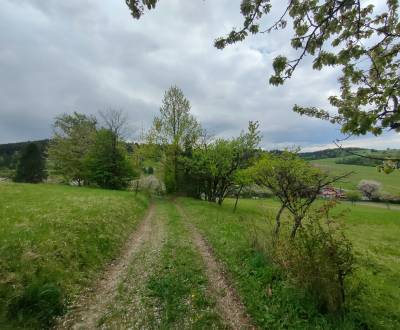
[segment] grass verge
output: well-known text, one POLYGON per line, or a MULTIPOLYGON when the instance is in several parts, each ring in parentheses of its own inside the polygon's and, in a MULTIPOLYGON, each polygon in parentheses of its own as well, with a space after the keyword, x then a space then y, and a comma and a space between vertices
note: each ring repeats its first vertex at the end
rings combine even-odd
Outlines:
POLYGON ((1 184, 0 189, 0 329, 43 328, 49 326, 54 316, 62 314, 70 301, 80 293, 81 289, 89 284, 103 266, 117 254, 124 241, 133 230, 143 215, 148 205, 147 199, 141 195, 135 196, 131 193, 53 185, 1 184))

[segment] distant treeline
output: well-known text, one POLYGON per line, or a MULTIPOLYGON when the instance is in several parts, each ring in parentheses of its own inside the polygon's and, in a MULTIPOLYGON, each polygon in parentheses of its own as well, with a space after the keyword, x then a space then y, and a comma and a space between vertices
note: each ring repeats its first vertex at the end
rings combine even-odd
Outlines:
POLYGON ((315 160, 327 158, 337 158, 334 163, 340 164, 353 165, 370 166, 374 167, 382 164, 382 159, 393 158, 400 158, 400 150, 395 149, 379 150, 374 149, 354 148, 345 148, 341 149, 337 148, 338 149, 329 149, 313 152, 300 153, 299 155, 306 160, 315 160))
POLYGON ((356 165, 366 166, 370 166, 374 167, 382 164, 382 160, 375 159, 371 158, 367 158, 356 156, 349 156, 351 157, 340 158, 335 161, 336 164, 356 165))
POLYGON ((335 149, 326 149, 313 152, 305 152, 299 153, 300 157, 306 160, 315 160, 327 158, 333 158, 344 157, 349 156, 349 152, 361 153, 362 152, 369 151, 373 151, 372 150, 360 148, 345 148, 341 149, 337 148, 335 149))
POLYGON ((19 158, 19 154, 26 146, 32 142, 36 144, 40 149, 40 150, 45 151, 49 143, 49 139, 43 139, 45 140, 30 141, 14 143, 0 144, 0 168, 15 169, 17 165, 19 158))

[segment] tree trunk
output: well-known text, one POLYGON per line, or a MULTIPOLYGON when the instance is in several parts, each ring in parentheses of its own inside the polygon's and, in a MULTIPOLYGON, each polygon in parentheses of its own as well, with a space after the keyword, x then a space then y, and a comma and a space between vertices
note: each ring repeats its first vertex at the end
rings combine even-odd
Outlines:
POLYGON ((280 228, 281 222, 280 220, 282 212, 283 212, 286 206, 286 204, 282 204, 276 216, 276 223, 274 232, 275 236, 278 236, 280 228))
POLYGON ((241 192, 243 188, 243 185, 241 185, 239 190, 236 196, 236 199, 233 212, 236 212, 238 202, 241 192))
POLYGON ((139 178, 136 182, 135 193, 136 196, 138 194, 139 186, 139 178))
POLYGON ((302 217, 301 219, 301 217, 295 217, 295 222, 292 229, 290 237, 293 240, 294 239, 297 231, 301 224, 302 217))

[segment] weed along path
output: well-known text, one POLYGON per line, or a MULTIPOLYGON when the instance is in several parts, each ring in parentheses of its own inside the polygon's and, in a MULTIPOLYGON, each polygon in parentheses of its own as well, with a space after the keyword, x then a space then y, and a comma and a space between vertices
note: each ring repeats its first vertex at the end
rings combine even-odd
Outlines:
POLYGON ((129 239, 120 257, 106 269, 101 279, 88 293, 82 296, 71 310, 58 324, 57 329, 254 329, 245 311, 244 307, 233 288, 228 283, 220 265, 213 256, 208 246, 194 226, 190 224, 184 210, 176 203, 166 200, 157 200, 152 205, 147 215, 129 239))
POLYGON ((244 306, 234 288, 229 283, 226 278, 223 268, 213 255, 212 250, 193 224, 189 221, 187 221, 189 218, 185 211, 180 205, 176 203, 176 206, 182 218, 186 219, 185 223, 189 229, 194 243, 201 255, 205 266, 205 272, 208 278, 210 286, 211 294, 215 297, 218 311, 229 326, 234 329, 255 329, 250 318, 247 314, 244 306))

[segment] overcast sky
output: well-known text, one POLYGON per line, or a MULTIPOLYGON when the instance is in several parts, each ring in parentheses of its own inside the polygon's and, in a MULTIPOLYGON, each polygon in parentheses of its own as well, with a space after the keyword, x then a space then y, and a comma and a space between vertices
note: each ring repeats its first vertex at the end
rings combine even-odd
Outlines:
MULTIPOLYGON (((308 60, 303 63, 289 83, 279 87, 268 86, 272 59, 279 54, 292 55, 289 45, 290 31, 258 36, 221 51, 213 48, 213 40, 241 23, 239 8, 240 0, 161 0, 155 11, 147 12, 140 21, 132 19, 124 0, 67 0, 2 0, 0 15, 0 143, 47 138, 51 136, 51 125, 56 115, 75 111, 91 114, 110 107, 124 109, 128 115, 133 137, 142 127, 148 128, 159 109, 164 92, 171 85, 179 86, 192 104, 192 111, 207 130, 215 135, 228 137, 236 135, 247 126, 248 120, 260 120, 263 137, 263 148, 280 148, 288 146, 300 146, 305 150, 320 149, 330 145, 333 140, 341 137, 338 127, 316 119, 304 118, 291 111, 293 104, 327 107, 327 97, 337 92, 336 74, 331 70, 313 71, 308 60)), ((400 147, 400 135, 386 134, 382 138, 368 137, 350 140, 347 145, 381 148, 400 147)))

